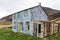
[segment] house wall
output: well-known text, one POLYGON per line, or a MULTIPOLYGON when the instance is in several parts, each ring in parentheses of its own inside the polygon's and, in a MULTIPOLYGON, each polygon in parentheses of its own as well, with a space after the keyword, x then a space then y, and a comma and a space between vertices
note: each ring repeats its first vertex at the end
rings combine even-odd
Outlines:
POLYGON ((12 31, 17 32, 17 14, 13 15, 12 16, 12 31), (14 26, 16 26, 15 30, 14 27, 14 26), (14 18, 15 15, 15 20, 14 18), (14 23, 15 23, 15 24, 14 25, 14 23))
MULTIPOLYGON (((14 24, 14 22, 16 22, 16 31, 18 31, 18 22, 23 22, 24 31, 26 27, 25 27, 26 24, 25 24, 26 22, 30 22, 31 20, 47 20, 47 15, 44 12, 40 6, 38 6, 28 10, 25 10, 20 12, 18 12, 16 14, 12 15, 12 18, 13 20, 12 20, 12 24, 14 24), (14 19, 14 16, 15 16, 15 19, 14 19)), ((14 26, 14 25, 13 25, 14 26)), ((12 29, 13 29, 13 28, 12 29)))
POLYGON ((19 22, 23 22, 23 30, 21 30, 19 31, 27 34, 30 34, 30 30, 26 31, 26 22, 30 22, 29 23, 30 26, 31 15, 30 10, 25 10, 27 11, 23 11, 15 14, 13 15, 12 16, 12 27, 13 25, 12 30, 18 32, 19 32, 18 29, 18 24, 19 22), (16 22, 16 29, 14 29, 14 22, 16 22), (14 18, 15 15, 15 20, 14 18), (20 17, 19 18, 19 16, 20 16, 20 17))
POLYGON ((23 30, 21 30, 23 33, 30 34, 30 30, 26 31, 26 22, 29 22, 30 25, 31 15, 30 10, 27 10, 25 11, 20 12, 20 18, 18 18, 18 22, 23 22, 23 30))
POLYGON ((30 10, 25 10, 27 11, 23 11, 19 13, 16 13, 19 15, 20 13, 20 18, 16 18, 18 19, 18 22, 29 21, 31 20, 31 15, 30 10))
POLYGON ((30 35, 34 36, 33 35, 33 28, 32 25, 33 27, 33 22, 30 21, 30 35))
POLYGON ((31 16, 32 20, 40 20, 47 21, 48 20, 48 16, 47 15, 40 6, 36 7, 31 9, 32 17, 31 16))
POLYGON ((43 22, 44 30, 44 37, 47 36, 52 35, 54 31, 54 23, 52 22, 43 22))
POLYGON ((17 13, 13 15, 12 16, 12 21, 14 22, 18 22, 29 21, 31 20, 31 14, 30 10, 25 10, 27 11, 24 11, 17 13), (26 15, 26 16, 23 15, 27 14, 26 15), (15 15, 15 20, 14 18, 15 15), (19 18, 17 17, 20 16, 19 18))

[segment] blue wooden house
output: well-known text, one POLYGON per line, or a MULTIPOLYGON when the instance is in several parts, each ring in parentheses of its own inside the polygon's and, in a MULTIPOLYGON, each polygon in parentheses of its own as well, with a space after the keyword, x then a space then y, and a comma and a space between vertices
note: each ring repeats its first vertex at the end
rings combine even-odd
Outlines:
POLYGON ((17 12, 12 15, 12 31, 17 32, 21 32, 25 34, 29 34, 33 36, 37 36, 41 38, 43 37, 43 32, 44 34, 43 30, 44 31, 43 27, 44 29, 43 25, 44 26, 42 21, 48 21, 48 17, 47 14, 46 14, 41 6, 42 5, 39 5, 32 7, 18 12, 17 12))

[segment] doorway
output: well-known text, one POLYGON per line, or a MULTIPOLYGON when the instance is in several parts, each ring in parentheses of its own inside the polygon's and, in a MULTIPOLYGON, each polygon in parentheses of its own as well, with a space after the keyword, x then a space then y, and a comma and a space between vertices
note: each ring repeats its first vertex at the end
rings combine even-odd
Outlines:
POLYGON ((33 36, 37 36, 40 37, 41 29, 41 24, 35 23, 33 23, 33 36))
POLYGON ((41 24, 38 24, 38 33, 41 33, 41 24))
POLYGON ((38 24, 37 29, 37 36, 40 37, 41 31, 41 24, 38 24))

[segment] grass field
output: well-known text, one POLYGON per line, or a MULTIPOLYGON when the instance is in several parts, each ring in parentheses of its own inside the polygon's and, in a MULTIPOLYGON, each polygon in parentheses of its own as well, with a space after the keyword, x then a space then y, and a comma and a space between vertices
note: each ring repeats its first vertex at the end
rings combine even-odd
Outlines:
POLYGON ((20 33, 16 33, 12 32, 11 28, 3 28, 5 29, 0 29, 0 40, 60 40, 60 33, 56 34, 53 35, 45 38, 40 39, 42 38, 35 37, 25 34, 20 33))

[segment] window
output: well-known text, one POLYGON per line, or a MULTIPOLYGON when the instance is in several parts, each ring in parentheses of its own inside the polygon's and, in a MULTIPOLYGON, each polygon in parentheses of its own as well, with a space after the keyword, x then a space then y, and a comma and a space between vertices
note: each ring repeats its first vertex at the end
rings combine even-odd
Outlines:
POLYGON ((23 23, 22 22, 18 22, 18 31, 23 30, 23 23))
POLYGON ((23 30, 23 22, 20 22, 20 30, 23 30))
POLYGON ((14 22, 14 29, 16 29, 16 22, 14 22))
POLYGON ((24 17, 28 16, 28 11, 24 11, 24 17))
POLYGON ((15 18, 15 13, 14 15, 14 20, 15 18))
POLYGON ((17 18, 20 18, 20 13, 18 13, 17 18))
POLYGON ((30 28, 29 22, 26 22, 26 29, 27 31, 31 29, 30 28))

